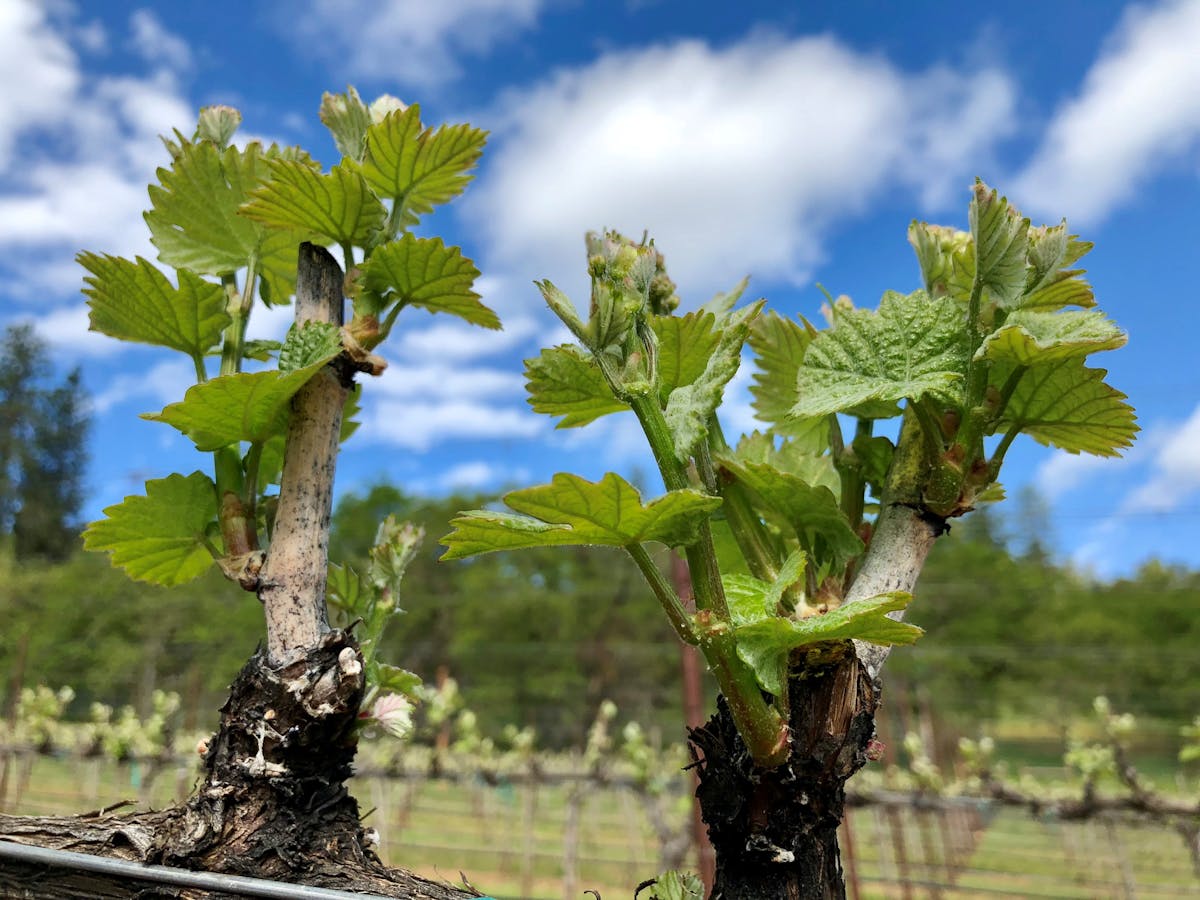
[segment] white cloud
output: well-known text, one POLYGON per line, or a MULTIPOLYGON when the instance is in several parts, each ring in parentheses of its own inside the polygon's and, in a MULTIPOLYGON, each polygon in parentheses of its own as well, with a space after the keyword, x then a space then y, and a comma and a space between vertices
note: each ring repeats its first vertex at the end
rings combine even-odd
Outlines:
POLYGON ((370 389, 382 395, 405 398, 418 402, 435 398, 452 399, 462 397, 480 398, 484 397, 523 398, 524 379, 519 370, 512 368, 501 369, 460 367, 452 367, 436 363, 428 365, 408 365, 391 363, 381 376, 370 380, 370 389))
POLYGON ((441 489, 450 491, 461 490, 479 490, 508 482, 520 482, 528 480, 528 471, 524 469, 512 469, 500 466, 484 461, 474 461, 453 466, 439 477, 438 482, 441 489))
POLYGON ((1008 76, 994 69, 970 73, 941 68, 912 75, 878 57, 859 54, 829 36, 783 40, 754 36, 721 50, 695 40, 607 55, 585 67, 561 71, 541 86, 507 95, 486 122, 497 135, 485 175, 464 199, 464 214, 490 241, 489 264, 505 267, 521 281, 549 275, 569 288, 582 260, 582 235, 588 228, 615 227, 636 235, 648 227, 685 293, 725 290, 748 269, 756 276, 801 281, 821 256, 824 231, 833 221, 864 208, 889 185, 904 184, 932 201, 968 184, 995 140, 1012 128, 1014 96, 1008 76))
POLYGON ((511 351, 539 332, 538 326, 531 317, 513 316, 503 321, 503 330, 498 332, 456 321, 441 321, 420 330, 404 326, 403 320, 389 342, 403 358, 411 360, 428 360, 438 362, 459 362, 511 351))
POLYGON ((1044 142, 1015 185, 1012 194, 1026 211, 1051 211, 1079 223, 1098 222, 1138 191, 1141 184, 1159 167, 1194 152, 1200 142, 1200 1, 1175 0, 1152 7, 1130 8, 1104 51, 1090 69, 1080 93, 1059 109, 1050 124, 1044 142))
POLYGON ((100 333, 89 331, 89 317, 87 305, 80 305, 60 308, 38 318, 30 320, 39 336, 59 353, 64 353, 73 358, 86 357, 107 357, 115 355, 125 349, 121 342, 100 333))
POLYGON ((145 398, 145 405, 156 411, 167 404, 181 399, 188 388, 195 384, 195 374, 191 361, 182 357, 174 357, 158 363, 147 370, 116 376, 92 398, 93 411, 99 415, 104 415, 117 406, 137 398, 145 398))
POLYGON ((1200 490, 1200 405, 1198 405, 1189 418, 1165 434, 1160 432, 1151 466, 1153 470, 1151 477, 1130 494, 1123 506, 1125 512, 1168 512, 1175 509, 1200 490))
POLYGON ((503 407, 473 400, 416 401, 388 399, 376 399, 367 410, 361 433, 365 441, 386 443, 416 451, 426 451, 438 442, 462 440, 497 440, 532 437, 543 430, 543 423, 527 410, 503 407))
POLYGON ((1065 451, 1055 451, 1039 465, 1034 476, 1034 481, 1040 494, 1051 500, 1063 496, 1088 480, 1101 473, 1106 467, 1110 468, 1120 462, 1111 458, 1100 457, 1089 454, 1072 454, 1065 451))
POLYGON ((22 133, 30 129, 52 125, 65 117, 82 79, 75 53, 49 21, 43 4, 30 0, 9 0, 0 4, 0 83, 6 86, 0 93, 0 172, 7 170, 11 164, 13 151, 22 133))
POLYGON ((535 24, 544 0, 347 0, 311 0, 298 11, 295 4, 281 5, 281 28, 303 42, 304 53, 323 55, 346 75, 392 80, 419 88, 449 82, 461 74, 459 56, 482 56, 496 45, 521 33, 535 24))
POLYGON ((186 41, 166 29, 150 9, 138 9, 130 17, 131 43, 138 54, 147 62, 153 64, 164 64, 175 70, 184 70, 191 67, 192 61, 191 51, 186 41))

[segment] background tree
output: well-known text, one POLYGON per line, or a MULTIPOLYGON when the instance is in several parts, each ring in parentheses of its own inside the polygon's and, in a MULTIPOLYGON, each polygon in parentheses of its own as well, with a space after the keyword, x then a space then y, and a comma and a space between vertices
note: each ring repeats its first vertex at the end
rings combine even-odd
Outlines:
POLYGON ((86 443, 89 424, 88 401, 78 368, 69 372, 60 383, 54 383, 55 369, 47 346, 27 324, 7 327, 0 348, 0 535, 9 542, 17 559, 45 558, 59 561, 71 555, 78 543, 78 515, 83 499, 87 459, 86 443))

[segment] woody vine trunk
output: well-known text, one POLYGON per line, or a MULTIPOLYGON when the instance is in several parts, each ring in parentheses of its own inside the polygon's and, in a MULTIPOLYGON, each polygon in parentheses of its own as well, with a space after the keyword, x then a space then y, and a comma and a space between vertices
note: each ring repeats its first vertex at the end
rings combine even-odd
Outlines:
MULTIPOLYGON (((767 770, 756 765, 739 734, 723 697, 718 700, 718 712, 703 726, 690 731, 689 737, 700 775, 697 796, 716 856, 716 871, 711 900, 821 900, 846 896, 837 835, 844 812, 846 781, 867 763, 881 688, 879 673, 889 648, 854 641, 803 648, 794 653, 789 674, 791 744, 787 763, 767 770)), ((943 521, 904 504, 887 505, 860 570, 846 598, 850 601, 894 590, 911 591, 932 544, 945 527, 943 521)))
MULTIPOLYGON (((39 846, 96 853, 145 862, 424 900, 449 900, 477 895, 382 866, 361 823, 358 805, 346 788, 355 751, 354 725, 364 693, 363 660, 352 635, 327 626, 324 597, 333 474, 341 416, 351 379, 337 360, 302 389, 294 399, 275 531, 258 587, 267 620, 268 645, 247 663, 231 687, 216 736, 199 749, 205 761, 202 783, 183 807, 126 816, 89 816, 54 819, 0 818, 0 837, 39 846)), ((324 249, 306 243, 300 248, 297 318, 341 323, 342 270, 324 249)), ((54 897, 78 896, 79 885, 65 876, 9 869, 0 874, 0 888, 5 896, 54 897)), ((102 897, 140 896, 142 886, 95 880, 88 885, 88 895, 102 897)))

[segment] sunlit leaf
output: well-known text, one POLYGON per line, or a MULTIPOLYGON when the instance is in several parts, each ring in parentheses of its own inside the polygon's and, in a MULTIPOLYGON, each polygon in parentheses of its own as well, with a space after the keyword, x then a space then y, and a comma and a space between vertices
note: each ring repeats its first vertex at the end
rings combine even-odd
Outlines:
POLYGON ((1069 268, 1091 250, 1093 245, 1068 234, 1065 221, 1058 226, 1033 228, 1029 232, 1028 267, 1024 292, 1017 305, 1023 309, 1053 310, 1072 305, 1090 308, 1096 304, 1091 287, 1083 278, 1084 270, 1069 268))
POLYGON ((397 217, 404 225, 414 224, 419 216, 431 211, 435 205, 446 203, 462 192, 472 177, 470 173, 481 155, 487 136, 486 132, 466 124, 442 126, 435 130, 422 128, 419 105, 414 104, 405 110, 394 112, 367 129, 365 156, 361 170, 373 189, 381 196, 393 199, 401 211, 397 217))
POLYGON ((978 180, 973 188, 973 195, 969 210, 970 229, 975 251, 975 277, 989 296, 1006 306, 1013 305, 1025 290, 1029 223, 995 191, 978 180))
POLYGON ((912 644, 923 632, 921 628, 887 617, 887 613, 904 609, 912 599, 910 593, 894 592, 843 604, 829 612, 801 619, 772 617, 738 627, 735 631, 738 654, 754 671, 762 688, 778 697, 784 689, 782 674, 786 671, 787 655, 796 648, 820 642, 855 639, 882 645, 912 644))
POLYGON ((380 234, 387 212, 381 201, 372 192, 365 179, 350 162, 342 162, 325 175, 302 162, 286 160, 269 160, 270 180, 253 192, 240 211, 245 218, 272 227, 316 234, 333 243, 360 246, 371 246, 380 234))
POLYGON ((286 343, 280 354, 308 364, 287 372, 274 370, 220 376, 188 390, 183 401, 170 404, 157 414, 144 414, 144 419, 166 422, 188 436, 200 451, 213 451, 238 442, 263 443, 285 431, 289 416, 291 397, 341 350, 325 342, 323 355, 316 353, 317 342, 314 347, 289 349, 286 343))
POLYGON ((1052 312, 1019 309, 1010 314, 1002 327, 987 337, 975 357, 1026 366, 1122 347, 1127 341, 1126 335, 1102 313, 1096 310, 1083 310, 1052 312))
POLYGON ((567 428, 585 425, 605 415, 629 409, 627 404, 615 398, 598 365, 593 361, 591 354, 574 345, 562 345, 557 347, 544 349, 539 356, 526 360, 526 387, 529 394, 529 402, 535 412, 563 417, 556 427, 567 428))
POLYGON ((500 329, 500 322, 494 311, 481 303, 472 286, 480 274, 472 261, 464 256, 459 247, 446 247, 440 238, 420 238, 407 234, 398 239, 379 247, 364 268, 364 290, 356 304, 356 311, 362 314, 378 314, 394 303, 420 307, 434 313, 448 313, 485 328, 500 329))
POLYGON ((185 270, 178 272, 179 286, 175 287, 159 269, 139 256, 135 262, 107 255, 80 253, 76 259, 91 275, 85 277, 91 329, 119 339, 168 347, 199 358, 220 341, 221 333, 231 320, 226 311, 226 295, 221 285, 208 282, 185 270))
MULTIPOLYGON (((1125 395, 1103 382, 1106 370, 1086 368, 1081 358, 1074 357, 1032 367, 1023 375, 998 421, 993 426, 993 432, 1004 432, 1015 426, 1039 442, 1074 453, 1083 452, 1101 456, 1114 456, 1131 445, 1137 430, 1133 409, 1125 402, 1125 395)), ((990 374, 993 384, 1000 385, 1007 381, 1011 367, 997 365, 990 374)))
POLYGON ((949 297, 932 299, 922 290, 906 296, 895 292, 886 292, 877 311, 854 309, 840 313, 834 328, 820 333, 810 344, 798 371, 797 386, 799 400, 793 408, 794 415, 809 417, 850 410, 872 401, 894 402, 905 398, 916 399, 928 394, 954 400, 967 365, 961 305, 949 297))
POLYGON ((691 382, 675 388, 670 394, 664 412, 664 417, 673 436, 676 456, 680 460, 687 460, 707 435, 710 419, 722 400, 725 386, 737 371, 740 364, 742 348, 749 334, 751 324, 766 302, 760 300, 724 316, 716 323, 718 338, 716 345, 709 354, 703 372, 691 382))
POLYGON ((372 121, 370 110, 353 87, 348 87, 346 94, 324 93, 319 112, 320 119, 330 132, 340 153, 356 162, 361 162, 365 153, 366 133, 372 121))
POLYGON ((721 503, 720 499, 690 489, 673 491, 644 505, 636 489, 615 473, 608 473, 598 482, 591 482, 574 475, 558 473, 550 484, 511 492, 504 497, 505 504, 523 515, 483 510, 467 512, 451 520, 454 530, 441 541, 448 548, 442 559, 460 558, 491 551, 554 545, 597 545, 624 546, 653 540, 674 546, 694 541, 699 526, 721 503))
POLYGON ((204 542, 206 528, 216 517, 217 509, 215 487, 210 478, 199 471, 187 476, 173 474, 166 478, 146 482, 144 496, 128 496, 122 503, 103 509, 105 518, 90 524, 83 534, 85 549, 110 552, 113 564, 124 569, 131 578, 168 586, 187 582, 202 574, 214 561, 204 542))

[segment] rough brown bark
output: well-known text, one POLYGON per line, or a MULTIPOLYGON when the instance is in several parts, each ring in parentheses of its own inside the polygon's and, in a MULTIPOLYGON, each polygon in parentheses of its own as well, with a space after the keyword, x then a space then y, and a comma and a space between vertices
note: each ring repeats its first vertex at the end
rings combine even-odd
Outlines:
MULTIPOLYGON (((383 866, 359 821, 359 808, 345 787, 354 753, 352 730, 363 692, 361 659, 351 638, 341 631, 330 631, 308 655, 279 670, 267 666, 261 653, 250 660, 236 679, 222 714, 222 726, 204 751, 204 780, 184 807, 126 815, 86 816, 44 819, 0 816, 0 838, 36 845, 144 862, 421 900, 456 900, 479 895, 383 866)), ((106 888, 92 877, 84 894, 72 893, 76 884, 62 872, 40 882, 10 866, 0 873, 0 896, 68 897, 72 896, 137 897, 141 886, 116 884, 106 888)))
MULTIPOLYGON (((789 678, 791 747, 788 762, 770 770, 755 766, 721 697, 716 717, 688 734, 701 780, 697 795, 716 855, 716 875, 711 900, 840 900, 846 895, 836 832, 844 815, 846 781, 867 762, 867 751, 875 729, 874 715, 879 701, 879 674, 888 650, 856 641, 801 648, 793 656, 789 678)), ((943 522, 902 504, 891 504, 884 509, 858 575, 846 596, 847 601, 866 598, 890 591, 912 591, 929 550, 944 527, 943 522)))
POLYGON ((844 812, 846 780, 865 764, 868 744, 873 735, 877 696, 874 686, 848 644, 809 651, 811 656, 790 680, 792 748, 788 763, 766 771, 754 765, 721 697, 715 717, 688 735, 699 763, 700 785, 697 792, 717 861, 712 900, 810 900, 845 897, 836 833, 844 812))

